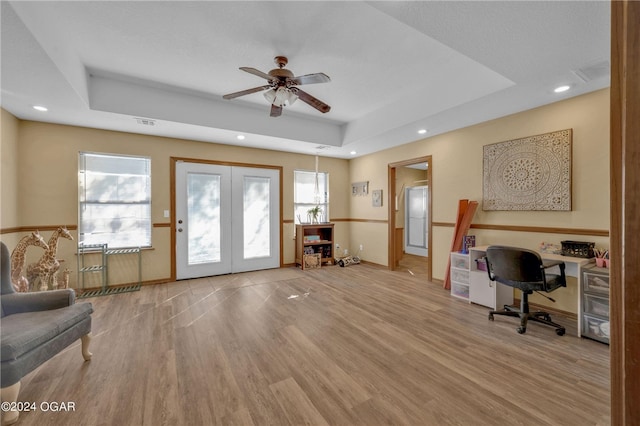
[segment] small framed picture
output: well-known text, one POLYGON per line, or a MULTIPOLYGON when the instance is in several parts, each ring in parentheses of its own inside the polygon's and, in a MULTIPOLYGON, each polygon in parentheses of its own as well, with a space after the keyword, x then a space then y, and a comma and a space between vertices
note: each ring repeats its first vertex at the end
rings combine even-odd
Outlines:
POLYGON ((368 186, 369 182, 367 181, 365 182, 356 182, 351 184, 352 188, 352 195, 355 196, 363 196, 368 194, 368 186))
POLYGON ((382 205, 382 198, 383 192, 382 188, 377 190, 373 190, 372 193, 372 206, 375 207, 381 207, 382 205))

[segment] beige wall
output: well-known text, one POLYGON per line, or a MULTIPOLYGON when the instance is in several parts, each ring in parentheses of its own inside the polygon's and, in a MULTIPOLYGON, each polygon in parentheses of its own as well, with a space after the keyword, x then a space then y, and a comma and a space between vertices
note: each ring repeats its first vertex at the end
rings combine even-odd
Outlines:
MULTIPOLYGON (((293 221, 293 173, 295 169, 314 170, 315 164, 313 156, 183 140, 18 120, 18 137, 7 135, 6 139, 3 125, 2 146, 4 163, 5 151, 15 151, 14 145, 18 144, 17 169, 21 170, 17 184, 18 197, 4 192, 4 170, 2 201, 4 215, 5 205, 18 198, 20 217, 12 222, 2 220, 0 226, 3 230, 11 226, 34 227, 61 225, 77 225, 77 170, 78 152, 83 151, 150 156, 152 161, 152 223, 167 224, 170 220, 163 217, 163 211, 172 209, 170 202, 170 156, 253 164, 283 166, 283 220, 293 221)), ((144 281, 169 279, 170 275, 170 227, 154 227, 152 237, 153 250, 143 252, 144 281)), ((349 218, 348 190, 342 184, 348 181, 348 161, 322 157, 319 162, 319 169, 330 173, 331 216, 335 218, 349 218)), ((109 260, 115 262, 110 270, 110 283, 135 281, 137 265, 125 256, 116 256, 109 260)), ((294 263, 293 223, 284 223, 283 263, 294 263)), ((58 249, 59 257, 71 263, 70 269, 75 270, 75 242, 62 241, 58 249)), ((343 244, 349 244, 348 222, 337 222, 336 237, 343 244)), ((42 254, 33 249, 28 252, 29 261, 35 261, 42 254)), ((16 179, 9 176, 8 181, 15 183, 6 186, 15 187, 16 179)), ((1 237, 8 243, 10 236, 6 234, 1 237)), ((46 240, 51 233, 47 231, 42 233, 46 240)), ((16 214, 10 211, 6 217, 10 219, 16 214)), ((11 237, 17 240, 22 234, 11 237)), ((75 273, 71 281, 75 284, 75 273)))
MULTIPOLYGON (((19 122, 15 117, 4 110, 0 109, 1 114, 0 119, 0 126, 1 142, 0 149, 0 175, 1 183, 0 188, 1 194, 0 221, 2 224, 2 228, 12 228, 18 226, 18 167, 17 162, 18 156, 18 130, 19 122)), ((11 242, 6 241, 7 245, 11 242)))
MULTIPOLYGON (((433 222, 454 223, 459 198, 482 201, 482 150, 484 145, 568 128, 573 128, 573 211, 566 212, 476 212, 473 224, 485 224, 607 230, 609 223, 609 90, 603 90, 347 161, 322 157, 319 168, 330 173, 331 218, 351 219, 336 223, 336 242, 356 253, 361 243, 365 249, 359 254, 366 261, 387 265, 388 187, 387 164, 432 155, 432 184, 433 222), (365 197, 351 196, 350 182, 369 181, 369 195, 365 197), (371 191, 375 189, 383 189, 385 199, 381 208, 371 206, 371 191)), ((67 126, 21 121, 2 110, 2 214, 0 228, 49 226, 62 224, 77 225, 77 151, 89 151, 150 156, 152 160, 153 222, 157 224, 169 223, 163 216, 163 210, 170 209, 169 160, 171 156, 282 166, 284 219, 293 220, 293 169, 314 170, 313 156, 67 126)), ((542 240, 558 244, 564 239, 595 241, 598 246, 608 247, 608 238, 603 237, 478 230, 473 230, 479 245, 499 243, 536 248, 542 240)), ((161 280, 170 277, 170 227, 155 227, 153 231, 153 250, 144 253, 144 280, 161 280)), ((437 226, 433 228, 432 258, 434 279, 442 279, 446 268, 453 227, 437 226)), ((560 299, 557 308, 576 313, 575 282, 554 297, 560 299)), ((293 224, 287 222, 284 226, 284 263, 294 263, 293 224)), ((64 241, 59 248, 60 257, 75 263, 75 244, 64 241)), ((131 281, 130 273, 136 268, 123 258, 120 280, 131 281)), ((14 242, 22 235, 2 234, 3 241, 14 242)))
MULTIPOLYGON (((486 212, 479 208, 473 220, 474 224, 485 224, 609 230, 609 90, 605 89, 538 108, 454 131, 351 160, 350 176, 352 181, 372 181, 372 188, 387 188, 387 164, 432 155, 432 185, 433 221, 454 223, 459 199, 482 200, 482 158, 484 145, 569 128, 573 129, 573 151, 572 175, 573 209, 569 212, 486 212)), ((608 247, 608 238, 604 237, 497 231, 471 230, 477 237, 477 245, 501 243, 536 248, 543 241, 559 244, 564 239, 594 241, 599 246, 608 247)), ((351 228, 351 245, 357 245, 364 241, 370 247, 376 247, 376 252, 364 250, 363 259, 386 265, 388 240, 387 223, 371 223, 353 222, 351 228)), ((452 227, 433 227, 433 245, 431 249, 434 279, 444 279, 453 231, 452 227)), ((352 218, 365 219, 387 219, 388 210, 372 208, 369 199, 365 200, 352 197, 352 218)), ((556 308, 577 312, 577 299, 574 281, 567 290, 562 288, 556 308)), ((534 297, 531 301, 545 303, 534 297)))

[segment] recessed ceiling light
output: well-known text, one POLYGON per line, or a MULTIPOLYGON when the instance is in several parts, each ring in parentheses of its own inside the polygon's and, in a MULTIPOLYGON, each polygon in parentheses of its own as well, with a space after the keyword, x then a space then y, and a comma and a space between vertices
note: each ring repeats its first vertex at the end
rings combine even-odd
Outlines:
POLYGON ((237 135, 237 139, 240 140, 244 140, 245 138, 245 136, 243 135, 237 135))
POLYGON ((418 130, 418 133, 421 134, 426 134, 427 132, 427 130, 425 129, 422 129, 418 130))
POLYGON ((566 91, 570 89, 570 86, 568 85, 563 85, 554 89, 554 92, 557 93, 561 93, 566 91))
POLYGON ((34 105, 33 108, 34 109, 38 111, 44 112, 48 111, 48 108, 45 107, 40 105, 34 105))
POLYGON ((350 154, 352 155, 356 155, 357 152, 355 151, 351 151, 350 154))

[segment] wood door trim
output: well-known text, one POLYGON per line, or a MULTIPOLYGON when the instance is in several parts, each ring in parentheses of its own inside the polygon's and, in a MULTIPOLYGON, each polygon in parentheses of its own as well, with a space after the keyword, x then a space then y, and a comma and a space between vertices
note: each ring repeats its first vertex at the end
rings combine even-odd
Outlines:
MULTIPOLYGON (((433 167, 432 156, 429 155, 388 164, 388 189, 387 194, 388 222, 388 270, 394 270, 396 262, 396 249, 395 251, 396 237, 395 203, 396 191, 396 168, 419 163, 428 163, 427 171, 428 191, 428 248, 432 251, 432 216, 433 172, 432 174, 433 167)), ((432 282, 432 256, 428 256, 427 261, 428 265, 427 280, 432 282)))
POLYGON ((637 425, 640 418, 640 331, 640 310, 637 303, 640 298, 640 265, 638 261, 640 224, 636 213, 640 210, 640 173, 638 169, 640 122, 637 118, 640 114, 640 62, 640 1, 611 1, 611 78, 610 101, 610 215, 611 225, 610 252, 611 256, 610 283, 610 331, 611 425, 637 425))

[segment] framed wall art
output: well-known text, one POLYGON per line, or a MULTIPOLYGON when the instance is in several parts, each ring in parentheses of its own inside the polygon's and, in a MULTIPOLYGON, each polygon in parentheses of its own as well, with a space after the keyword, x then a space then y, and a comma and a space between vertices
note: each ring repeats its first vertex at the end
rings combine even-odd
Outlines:
POLYGON ((483 211, 571 211, 571 177, 572 129, 567 129, 483 146, 483 211))
POLYGON ((356 182, 351 184, 352 190, 352 196, 363 196, 368 194, 368 186, 369 182, 367 181, 365 182, 356 182))
POLYGON ((372 193, 372 206, 375 207, 381 207, 382 205, 382 193, 383 195, 382 189, 377 189, 379 190, 373 190, 372 193))

